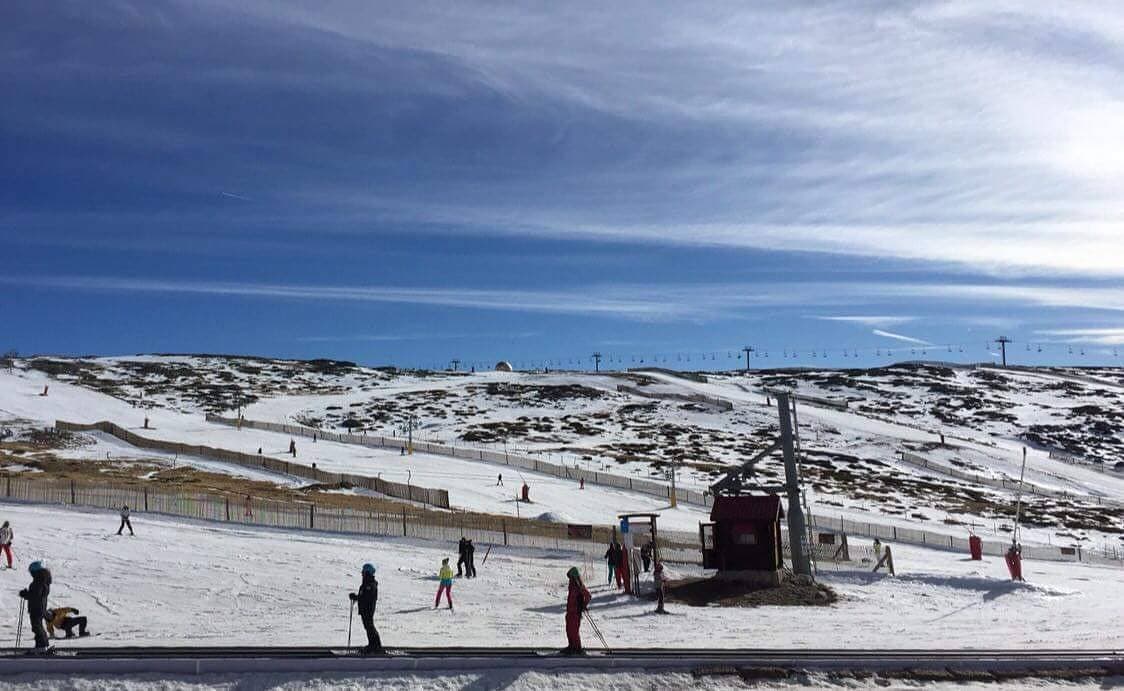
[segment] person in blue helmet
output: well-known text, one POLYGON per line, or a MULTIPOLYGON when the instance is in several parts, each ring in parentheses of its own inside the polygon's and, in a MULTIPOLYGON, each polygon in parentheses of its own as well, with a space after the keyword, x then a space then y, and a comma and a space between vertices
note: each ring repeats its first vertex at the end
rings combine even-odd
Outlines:
POLYGON ((27 607, 35 642, 35 649, 41 651, 49 648, 49 638, 44 625, 48 606, 48 598, 52 579, 49 571, 41 561, 34 561, 28 567, 33 581, 27 588, 20 591, 19 596, 27 601, 27 607))
POLYGON ((351 601, 357 603, 360 617, 368 639, 368 644, 364 650, 368 653, 379 653, 383 651, 379 634, 373 623, 373 616, 378 597, 378 583, 375 577, 376 570, 373 564, 367 563, 362 566, 362 579, 358 592, 348 594, 351 601))

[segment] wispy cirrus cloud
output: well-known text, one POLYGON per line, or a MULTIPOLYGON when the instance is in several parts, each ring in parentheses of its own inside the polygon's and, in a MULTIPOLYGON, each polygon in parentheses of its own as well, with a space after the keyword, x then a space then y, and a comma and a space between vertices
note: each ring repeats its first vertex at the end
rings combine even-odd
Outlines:
POLYGON ((866 326, 876 327, 889 326, 915 321, 918 317, 903 315, 898 316, 890 315, 836 315, 834 316, 816 316, 812 318, 817 320, 860 324, 866 326))
MULTIPOLYGON (((406 233, 420 225, 452 235, 507 236, 822 253, 957 265, 979 271, 1124 276, 1124 204, 1117 193, 1124 183, 1123 15, 1103 3, 1024 4, 987 2, 850 3, 720 2, 705 8, 624 4, 408 3, 371 7, 357 0, 306 5, 253 1, 163 2, 111 5, 81 23, 67 7, 28 5, 10 10, 0 40, 7 47, 5 127, 16 135, 8 154, 48 180, 59 170, 77 170, 86 145, 115 144, 95 172, 76 173, 82 195, 34 198, 11 209, 35 218, 36 236, 75 232, 54 215, 73 210, 105 212, 107 234, 121 208, 103 208, 88 199, 127 199, 142 218, 117 243, 142 242, 146 214, 172 208, 223 229, 210 242, 233 242, 263 228, 302 235, 406 233), (77 23, 91 40, 43 48, 35 42, 44 30, 77 23), (205 99, 221 117, 185 117, 169 104, 205 99), (215 189, 237 189, 221 196, 255 200, 214 213, 215 189), (38 144, 58 140, 78 143, 72 157, 38 144), (200 167, 148 152, 192 152, 200 167)), ((196 223, 170 223, 166 234, 192 233, 196 223)), ((0 227, 19 241, 24 224, 0 227)))
POLYGON ((879 329, 875 329, 871 331, 873 335, 913 344, 929 346, 934 344, 921 339, 879 329))
POLYGON ((1102 345, 1109 346, 1119 346, 1124 345, 1124 327, 1117 328, 1089 328, 1036 330, 1035 334, 1051 337, 1060 338, 1063 342, 1102 345))

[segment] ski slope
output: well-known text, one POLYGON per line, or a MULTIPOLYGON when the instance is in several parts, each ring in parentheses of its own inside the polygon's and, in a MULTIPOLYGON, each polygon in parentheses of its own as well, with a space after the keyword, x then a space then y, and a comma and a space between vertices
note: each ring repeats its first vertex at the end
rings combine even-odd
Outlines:
MULTIPOLYGON (((26 565, 33 559, 45 559, 53 571, 52 604, 79 607, 99 636, 73 645, 341 645, 347 642, 348 592, 357 587, 359 566, 367 560, 377 564, 381 595, 376 620, 387 645, 436 646, 449 645, 562 646, 566 569, 581 566, 594 595, 592 610, 612 646, 815 647, 923 648, 990 647, 1114 648, 1124 644, 1124 602, 1115 596, 1124 575, 1119 568, 1044 562, 1025 563, 1027 583, 1011 583, 1000 558, 971 562, 960 555, 895 545, 896 579, 862 570, 820 576, 843 596, 833 607, 743 609, 673 605, 671 617, 652 616, 652 603, 631 600, 602 585, 605 568, 568 553, 495 547, 485 563, 486 544, 477 546, 479 579, 457 580, 452 590, 456 611, 432 610, 441 557, 456 561, 454 544, 331 535, 311 531, 254 529, 138 515, 134 518, 137 537, 116 537, 117 519, 113 513, 0 503, 0 518, 13 524, 18 569, 0 572, 0 601, 11 613, 19 609, 15 593, 27 583, 26 565)), ((15 617, 0 619, 0 639, 13 640, 15 617)))

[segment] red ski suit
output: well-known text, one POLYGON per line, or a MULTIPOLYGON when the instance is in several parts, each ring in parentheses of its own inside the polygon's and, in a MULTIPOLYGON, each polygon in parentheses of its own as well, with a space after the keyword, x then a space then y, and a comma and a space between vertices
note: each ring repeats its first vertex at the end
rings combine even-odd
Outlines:
POLYGON ((591 600, 591 595, 578 578, 570 578, 565 620, 568 648, 576 650, 580 650, 582 646, 579 631, 582 614, 588 607, 591 600))

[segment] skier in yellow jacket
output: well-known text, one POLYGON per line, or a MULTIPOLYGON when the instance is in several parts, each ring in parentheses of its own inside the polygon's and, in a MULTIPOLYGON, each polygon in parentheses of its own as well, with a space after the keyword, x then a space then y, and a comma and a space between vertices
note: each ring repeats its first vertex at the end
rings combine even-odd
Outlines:
POLYGON ((75 608, 60 607, 46 610, 45 622, 48 635, 53 638, 56 627, 65 630, 66 638, 74 638, 73 628, 78 627, 79 631, 79 637, 84 637, 90 635, 86 629, 87 625, 87 617, 79 616, 79 610, 75 608))
POLYGON ((438 607, 441 596, 443 592, 446 596, 449 610, 453 610, 453 605, 451 597, 451 589, 453 581, 453 574, 448 558, 444 558, 439 573, 440 584, 436 595, 434 609, 438 607))

